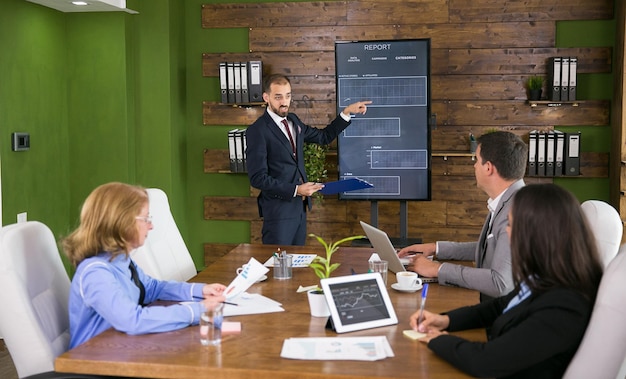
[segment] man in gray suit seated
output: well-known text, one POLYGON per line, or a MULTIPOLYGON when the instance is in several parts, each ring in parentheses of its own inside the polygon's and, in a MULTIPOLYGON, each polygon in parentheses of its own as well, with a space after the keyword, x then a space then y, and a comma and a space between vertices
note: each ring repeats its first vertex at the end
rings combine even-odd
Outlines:
POLYGON ((413 261, 413 270, 422 276, 438 278, 439 283, 463 287, 480 291, 481 302, 493 297, 498 297, 509 293, 513 288, 510 245, 506 230, 511 200, 515 192, 525 185, 523 179, 525 173, 529 147, 514 133, 498 131, 480 136, 477 141, 478 145, 476 152, 475 175, 478 188, 482 189, 489 197, 487 204, 489 211, 478 240, 474 242, 452 242, 438 241, 434 243, 414 244, 399 251, 400 258, 417 252, 413 261), (454 260, 475 261, 475 267, 468 266, 428 259, 429 255, 444 260, 454 260))

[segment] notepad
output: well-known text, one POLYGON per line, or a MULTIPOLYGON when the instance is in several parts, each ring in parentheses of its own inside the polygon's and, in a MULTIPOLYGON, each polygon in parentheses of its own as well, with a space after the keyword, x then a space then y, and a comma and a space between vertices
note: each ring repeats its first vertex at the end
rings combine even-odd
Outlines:
MULTIPOLYGON (((308 267, 313 260, 316 256, 316 254, 287 254, 292 255, 292 268, 299 268, 308 267)), ((270 257, 264 264, 265 267, 274 267, 274 256, 270 256, 270 257)))

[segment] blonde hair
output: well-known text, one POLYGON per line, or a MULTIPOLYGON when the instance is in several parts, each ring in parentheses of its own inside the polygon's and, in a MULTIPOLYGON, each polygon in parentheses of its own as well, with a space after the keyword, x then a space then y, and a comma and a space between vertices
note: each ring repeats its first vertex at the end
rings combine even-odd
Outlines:
POLYGON ((96 255, 101 252, 106 251, 112 253, 112 258, 122 254, 129 254, 132 242, 138 240, 138 230, 136 226, 136 218, 140 213, 142 209, 148 202, 148 196, 145 188, 118 182, 112 182, 100 186, 93 190, 86 199, 82 207, 79 226, 61 242, 65 253, 75 267, 85 259, 96 255))

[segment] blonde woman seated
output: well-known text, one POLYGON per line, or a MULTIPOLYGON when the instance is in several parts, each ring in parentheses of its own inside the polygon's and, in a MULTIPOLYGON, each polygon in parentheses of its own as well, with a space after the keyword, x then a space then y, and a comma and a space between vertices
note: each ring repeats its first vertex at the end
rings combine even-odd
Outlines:
POLYGON ((411 316, 410 323, 414 329, 428 334, 422 340, 437 354, 464 372, 478 377, 517 378, 561 378, 574 354, 586 329, 602 274, 602 268, 592 235, 576 198, 569 192, 553 184, 540 184, 523 187, 514 196, 507 229, 511 244, 513 277, 516 287, 510 294, 475 306, 459 308, 441 315, 425 311, 422 322, 418 326, 419 311, 411 316), (489 328, 488 342, 472 342, 447 333, 474 328, 489 328))
POLYGON ((129 253, 143 244, 152 226, 147 193, 144 188, 121 183, 109 183, 98 187, 88 196, 82 208, 79 227, 62 241, 65 252, 76 269, 71 285, 69 301, 70 331, 70 349, 111 328, 130 334, 141 334, 170 331, 198 324, 201 313, 225 300, 222 294, 225 288, 223 284, 206 284, 156 280, 148 276, 131 260, 129 253), (177 301, 180 303, 167 306, 143 306, 156 300, 177 301))

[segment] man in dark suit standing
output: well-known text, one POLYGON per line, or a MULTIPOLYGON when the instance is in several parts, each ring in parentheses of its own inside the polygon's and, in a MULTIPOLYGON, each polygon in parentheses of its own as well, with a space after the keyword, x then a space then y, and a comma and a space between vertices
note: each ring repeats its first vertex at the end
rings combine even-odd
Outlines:
POLYGON ((306 209, 311 207, 310 195, 323 188, 323 184, 308 182, 305 170, 303 147, 305 142, 326 145, 333 141, 350 123, 350 114, 365 114, 370 101, 361 101, 349 105, 324 129, 317 129, 304 124, 294 113, 289 113, 289 107, 292 99, 290 81, 285 75, 275 74, 264 79, 263 88, 263 98, 267 105, 266 112, 248 127, 246 134, 246 157, 249 181, 253 187, 261 190, 257 199, 260 215, 263 219, 262 240, 263 244, 296 245, 304 245, 306 237, 306 209))

